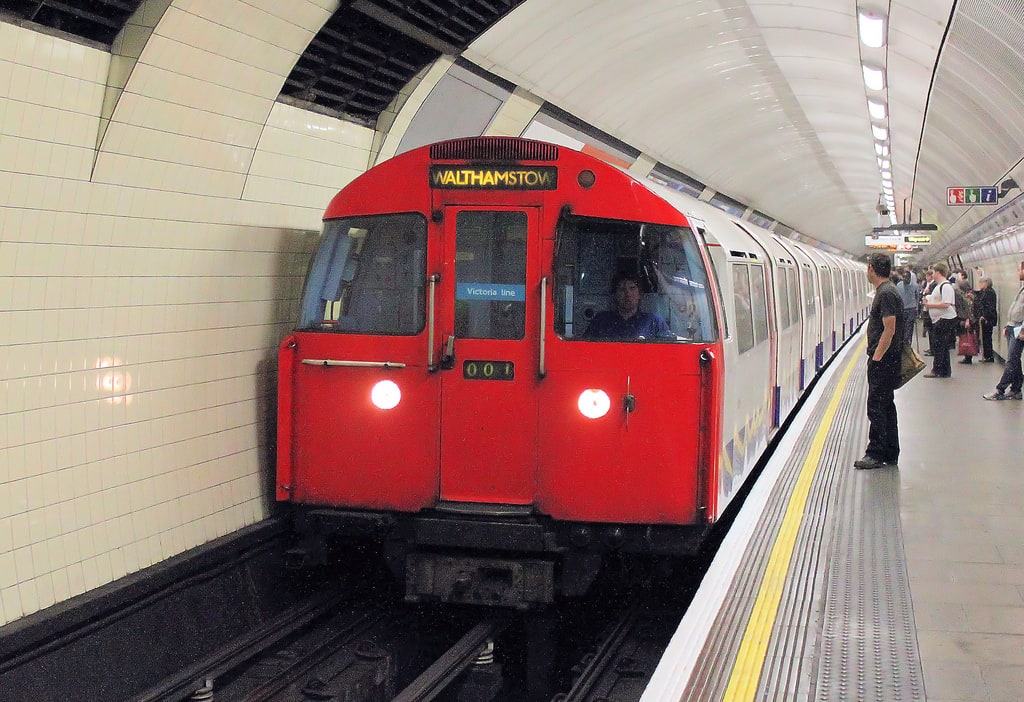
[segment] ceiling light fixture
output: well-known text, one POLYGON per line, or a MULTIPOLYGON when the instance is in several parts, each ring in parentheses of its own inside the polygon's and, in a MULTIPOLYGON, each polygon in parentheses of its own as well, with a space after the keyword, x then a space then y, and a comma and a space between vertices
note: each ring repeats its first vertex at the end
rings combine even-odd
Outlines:
POLYGON ((883 90, 885 86, 885 75, 883 69, 871 66, 867 64, 862 64, 863 73, 865 85, 871 90, 878 91, 883 90))
POLYGON ((886 34, 885 27, 886 21, 884 15, 865 10, 861 10, 858 15, 858 23, 861 41, 865 46, 873 48, 881 48, 885 43, 885 38, 886 34))
POLYGON ((869 112, 872 118, 882 120, 886 118, 887 112, 885 103, 869 99, 868 104, 869 112))
POLYGON ((888 137, 888 133, 886 129, 882 127, 876 125, 872 125, 872 133, 875 139, 881 141, 885 141, 888 137))

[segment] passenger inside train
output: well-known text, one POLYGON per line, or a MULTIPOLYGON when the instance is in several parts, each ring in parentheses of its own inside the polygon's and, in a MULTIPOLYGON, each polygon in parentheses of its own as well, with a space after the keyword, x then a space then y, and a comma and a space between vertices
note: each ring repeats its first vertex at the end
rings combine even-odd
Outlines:
POLYGON ((584 338, 623 338, 643 340, 658 338, 676 338, 663 318, 655 313, 640 311, 640 281, 638 275, 631 271, 622 271, 615 276, 613 287, 615 299, 615 309, 597 313, 590 322, 584 334, 584 338))
POLYGON ((648 342, 706 342, 714 340, 717 333, 713 319, 707 272, 695 236, 689 228, 568 216, 564 218, 557 234, 555 259, 556 283, 556 332, 567 340, 597 341, 632 340, 648 342), (627 322, 621 305, 632 305, 634 297, 638 299, 637 321, 627 322), (620 292, 617 287, 624 272, 627 290, 620 292))

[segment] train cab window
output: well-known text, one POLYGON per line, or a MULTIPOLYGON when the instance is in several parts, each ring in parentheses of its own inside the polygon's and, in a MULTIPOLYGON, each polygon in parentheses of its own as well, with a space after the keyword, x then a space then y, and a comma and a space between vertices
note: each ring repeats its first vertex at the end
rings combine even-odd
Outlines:
POLYGON ((465 210, 459 212, 456 219, 455 294, 455 335, 460 338, 483 339, 522 339, 525 333, 527 216, 523 211, 487 211, 465 210))
POLYGON ((569 215, 562 218, 558 228, 555 259, 555 332, 564 339, 587 341, 708 342, 716 339, 718 331, 714 316, 708 273, 696 238, 690 228, 596 219, 569 215), (620 284, 624 290, 617 294, 620 284))
POLYGON ((388 215, 349 218, 326 221, 321 241, 311 263, 302 300, 299 327, 305 330, 394 335, 416 335, 425 327, 425 295, 427 225, 425 218, 418 214, 392 214, 388 215))

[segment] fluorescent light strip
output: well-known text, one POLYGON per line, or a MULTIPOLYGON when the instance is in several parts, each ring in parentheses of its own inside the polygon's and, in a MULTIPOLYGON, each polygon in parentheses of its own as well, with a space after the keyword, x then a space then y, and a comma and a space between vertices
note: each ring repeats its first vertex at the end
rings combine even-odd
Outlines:
POLYGON ((870 66, 866 64, 862 64, 863 73, 865 85, 871 90, 879 91, 885 88, 885 75, 883 69, 870 66))
POLYGON ((885 17, 871 12, 862 10, 858 16, 858 22, 861 42, 866 46, 873 48, 881 48, 885 43, 885 17))

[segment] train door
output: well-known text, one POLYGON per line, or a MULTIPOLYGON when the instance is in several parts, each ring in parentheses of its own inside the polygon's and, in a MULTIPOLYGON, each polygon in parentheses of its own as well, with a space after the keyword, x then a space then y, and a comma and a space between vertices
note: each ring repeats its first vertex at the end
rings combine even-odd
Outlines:
POLYGON ((444 213, 443 269, 436 323, 440 336, 441 416, 441 453, 440 498, 445 501, 529 504, 533 501, 537 454, 536 437, 540 295, 526 282, 538 280, 539 212, 534 208, 472 207, 446 206, 444 213))

